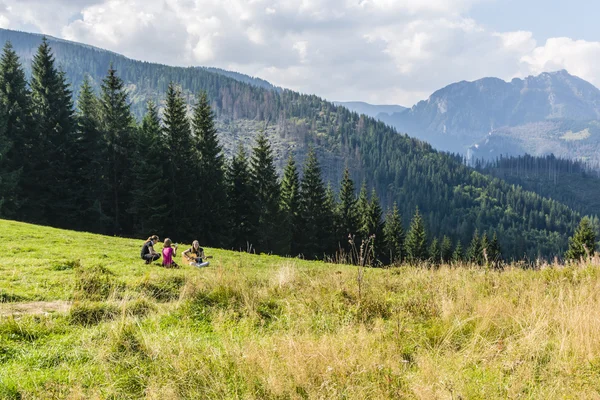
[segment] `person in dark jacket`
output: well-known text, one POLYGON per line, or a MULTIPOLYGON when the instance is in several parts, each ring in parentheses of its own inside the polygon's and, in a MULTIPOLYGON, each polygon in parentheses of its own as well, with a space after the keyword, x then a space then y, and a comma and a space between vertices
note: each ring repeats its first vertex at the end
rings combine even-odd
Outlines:
POLYGON ((153 246, 159 241, 159 237, 156 235, 154 235, 149 237, 142 247, 141 252, 141 258, 144 259, 146 264, 150 264, 150 263, 159 259, 160 257, 160 253, 156 252, 153 246))

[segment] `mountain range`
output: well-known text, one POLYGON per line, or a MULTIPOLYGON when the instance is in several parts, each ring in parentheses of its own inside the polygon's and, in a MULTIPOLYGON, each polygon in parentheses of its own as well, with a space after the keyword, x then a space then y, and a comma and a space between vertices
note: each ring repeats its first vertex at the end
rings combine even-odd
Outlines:
POLYGON ((435 92, 426 100, 419 102, 409 109, 391 114, 380 114, 376 117, 401 131, 430 142, 437 149, 465 154, 470 158, 493 159, 502 155, 520 155, 526 153, 539 156, 553 153, 560 157, 594 161, 599 161, 600 139, 600 90, 588 82, 561 70, 520 79, 516 78, 509 82, 494 78, 486 78, 471 82, 463 81, 449 85, 435 92))
POLYGON ((342 106, 348 109, 353 112, 366 115, 375 118, 380 118, 380 113, 382 118, 386 116, 390 116, 396 113, 401 113, 408 109, 402 106, 396 105, 374 105, 364 102, 358 101, 346 102, 342 102, 334 101, 333 103, 338 106, 342 106))
MULTIPOLYGON (((307 95, 276 87, 263 80, 228 71, 201 67, 182 68, 133 60, 110 51, 53 38, 48 38, 56 60, 71 84, 76 98, 82 82, 87 78, 97 93, 110 65, 124 81, 133 113, 140 120, 150 99, 162 108, 169 83, 174 82, 180 86, 188 104, 192 105, 198 93, 205 90, 217 119, 217 127, 226 155, 231 155, 240 143, 247 148, 253 147, 256 134, 263 130, 269 139, 280 171, 289 154, 293 154, 298 164, 303 164, 309 148, 315 149, 321 164, 323 179, 336 188, 346 166, 358 187, 362 183, 379 195, 384 210, 396 203, 406 227, 418 207, 432 238, 447 235, 466 247, 476 231, 497 234, 507 257, 517 258, 559 254, 566 249, 568 236, 573 232, 581 215, 563 204, 511 185, 499 179, 484 175, 464 165, 462 158, 438 151, 423 141, 402 134, 374 118, 354 112, 313 95, 307 95)), ((10 40, 26 71, 30 75, 31 60, 42 40, 40 35, 0 29, 0 45, 10 40)), ((380 112, 377 117, 416 114, 419 107, 428 108, 423 104, 407 110, 387 114, 380 112)), ((446 113, 461 114, 459 109, 455 110, 447 104, 446 113)), ((492 80, 500 87, 502 81, 492 80)))

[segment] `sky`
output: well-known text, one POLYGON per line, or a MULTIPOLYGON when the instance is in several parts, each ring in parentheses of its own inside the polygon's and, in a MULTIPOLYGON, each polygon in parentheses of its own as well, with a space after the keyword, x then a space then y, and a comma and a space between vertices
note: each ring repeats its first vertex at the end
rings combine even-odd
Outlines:
POLYGON ((135 59, 180 66, 212 66, 240 72, 265 79, 276 85, 338 101, 364 101, 374 104, 396 104, 410 106, 450 83, 493 76, 507 80, 562 69, 600 86, 600 68, 594 68, 600 60, 600 34, 596 20, 600 12, 600 2, 584 0, 386 0, 0 0, 0 27, 42 33, 111 50, 135 59))

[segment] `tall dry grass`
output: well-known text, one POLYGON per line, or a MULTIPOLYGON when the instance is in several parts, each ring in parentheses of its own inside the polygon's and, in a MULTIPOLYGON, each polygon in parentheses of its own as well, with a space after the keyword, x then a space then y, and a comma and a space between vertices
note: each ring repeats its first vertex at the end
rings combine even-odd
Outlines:
MULTIPOLYGON (((187 398, 325 399, 338 398, 378 399, 397 398, 441 399, 512 398, 600 398, 600 275, 594 263, 546 266, 538 270, 526 270, 509 266, 501 271, 463 265, 433 269, 406 266, 389 269, 364 269, 359 291, 358 268, 327 264, 314 265, 288 259, 272 267, 256 268, 250 255, 233 264, 218 264, 199 273, 159 270, 137 281, 118 285, 102 274, 105 286, 113 288, 105 303, 113 305, 109 314, 90 306, 93 318, 88 318, 80 305, 63 327, 44 336, 27 363, 12 360, 11 366, 0 371, 23 375, 24 379, 4 379, 21 397, 122 398, 182 399, 187 398), (30 370, 40 352, 52 353, 52 335, 59 335, 70 346, 64 358, 41 384, 30 370), (81 360, 70 353, 86 355, 81 360)), ((37 329, 36 321, 0 323, 0 334, 37 329)), ((33 352, 32 348, 25 346, 23 352, 33 352)))

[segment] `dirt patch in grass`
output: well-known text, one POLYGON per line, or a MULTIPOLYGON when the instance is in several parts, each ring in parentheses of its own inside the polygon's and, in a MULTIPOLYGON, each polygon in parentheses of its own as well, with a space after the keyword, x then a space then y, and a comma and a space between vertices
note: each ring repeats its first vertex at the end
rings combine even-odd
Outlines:
POLYGON ((28 302, 6 303, 0 303, 0 316, 33 314, 67 313, 71 306, 71 302, 59 300, 55 301, 42 301, 28 302))

